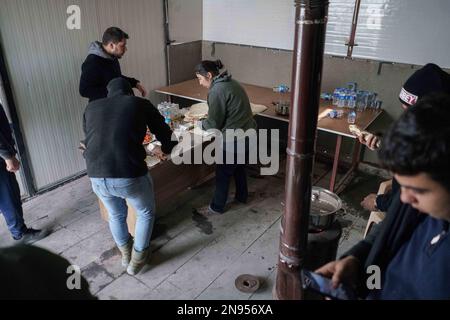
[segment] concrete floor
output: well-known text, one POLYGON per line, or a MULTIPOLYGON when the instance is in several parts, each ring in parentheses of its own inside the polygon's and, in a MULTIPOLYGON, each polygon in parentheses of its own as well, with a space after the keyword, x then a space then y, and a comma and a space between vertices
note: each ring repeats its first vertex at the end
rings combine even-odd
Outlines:
MULTIPOLYGON (((36 244, 68 259, 71 263, 80 267, 83 274, 90 284, 91 292, 101 299, 251 299, 270 300, 276 275, 280 220, 282 212, 280 204, 284 188, 284 179, 282 171, 278 176, 262 177, 250 173, 249 186, 253 199, 250 203, 232 208, 223 215, 206 218, 192 210, 207 204, 212 194, 214 183, 209 182, 196 189, 186 191, 162 212, 158 213, 151 244, 152 254, 148 264, 141 273, 134 277, 127 275, 121 266, 119 253, 116 248, 106 222, 101 220, 96 196, 92 193, 88 178, 84 177, 24 203, 25 221, 34 228, 48 227, 53 229, 52 234, 36 244), (235 279, 242 274, 252 274, 263 280, 263 286, 254 294, 242 293, 235 288, 235 279)), ((363 212, 359 204, 364 195, 377 190, 381 178, 359 173, 341 196, 345 207, 339 215, 339 219, 344 228, 338 251, 338 256, 362 238, 369 212, 363 212)), ((13 244, 2 218, 0 224, 0 247, 13 244)), ((326 178, 318 184, 326 187, 326 178)))

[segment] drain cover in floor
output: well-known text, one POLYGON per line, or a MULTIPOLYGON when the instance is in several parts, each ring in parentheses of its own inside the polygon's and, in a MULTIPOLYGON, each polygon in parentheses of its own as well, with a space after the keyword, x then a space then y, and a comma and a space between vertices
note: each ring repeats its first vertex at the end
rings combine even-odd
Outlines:
POLYGON ((236 278, 235 283, 236 288, 240 291, 246 293, 253 293, 257 291, 259 289, 260 285, 260 280, 256 277, 252 275, 247 274, 243 274, 236 278))

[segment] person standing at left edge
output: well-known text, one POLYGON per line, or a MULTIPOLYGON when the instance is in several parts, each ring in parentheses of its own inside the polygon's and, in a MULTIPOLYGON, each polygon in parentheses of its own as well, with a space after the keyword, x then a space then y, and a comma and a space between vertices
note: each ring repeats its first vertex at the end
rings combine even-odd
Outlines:
POLYGON ((142 85, 139 80, 122 75, 121 69, 119 61, 124 55, 127 50, 127 39, 129 39, 129 35, 119 28, 115 27, 110 27, 105 31, 101 42, 96 41, 91 43, 88 51, 88 55, 82 66, 82 72, 79 87, 79 91, 81 96, 89 99, 90 102, 107 97, 108 92, 107 87, 108 83, 113 79, 120 77, 128 81, 132 88, 138 89, 143 97, 147 96, 147 91, 142 85))
POLYGON ((30 244, 42 239, 49 234, 49 230, 37 230, 27 227, 24 221, 20 190, 15 174, 20 168, 20 163, 16 156, 15 144, 7 117, 2 105, 0 103, 0 211, 3 215, 6 221, 7 226, 14 240, 18 243, 23 243, 30 244))

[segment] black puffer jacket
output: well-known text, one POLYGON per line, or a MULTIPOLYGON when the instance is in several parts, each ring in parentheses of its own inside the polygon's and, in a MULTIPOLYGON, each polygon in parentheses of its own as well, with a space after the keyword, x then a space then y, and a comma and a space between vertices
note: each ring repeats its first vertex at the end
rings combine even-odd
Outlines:
POLYGON ((89 99, 89 102, 99 99, 107 97, 107 85, 113 78, 121 77, 128 81, 133 89, 140 82, 136 79, 127 77, 122 75, 120 64, 118 59, 109 55, 104 51, 100 42, 93 42, 89 48, 88 55, 82 66, 82 72, 80 80, 79 89, 80 95, 89 99))
POLYGON ((108 84, 108 97, 92 102, 87 106, 84 114, 83 125, 85 136, 86 151, 84 153, 87 165, 87 172, 89 177, 100 178, 134 178, 144 176, 148 171, 145 160, 147 154, 142 144, 148 127, 151 131, 162 144, 162 151, 168 154, 177 143, 171 140, 172 132, 157 109, 148 100, 134 96, 131 87, 127 81, 121 78, 116 78, 108 84))

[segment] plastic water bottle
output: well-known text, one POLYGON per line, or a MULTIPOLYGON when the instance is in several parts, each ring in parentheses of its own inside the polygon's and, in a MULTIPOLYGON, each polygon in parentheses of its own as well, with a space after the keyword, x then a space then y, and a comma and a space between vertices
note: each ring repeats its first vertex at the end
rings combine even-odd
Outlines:
POLYGON ((322 93, 320 97, 322 99, 328 101, 333 99, 332 96, 334 95, 327 93, 322 93))
POLYGON ((339 88, 336 88, 333 93, 332 98, 332 104, 336 106, 338 105, 339 95, 340 93, 339 88))
POLYGON ((348 89, 350 89, 350 91, 355 91, 356 93, 357 89, 357 83, 355 82, 348 82, 347 85, 348 89))
POLYGON ((356 112, 353 110, 352 110, 348 113, 348 117, 347 119, 349 124, 355 124, 356 120, 356 112))
POLYGON ((286 85, 280 84, 282 85, 277 86, 273 88, 273 91, 279 93, 285 93, 289 92, 289 87, 286 85))
POLYGON ((348 95, 348 99, 347 106, 352 109, 354 109, 356 106, 356 101, 357 95, 356 97, 356 92, 352 91, 354 92, 352 92, 348 95))
POLYGON ((335 110, 331 110, 328 114, 328 117, 333 119, 335 118, 339 119, 340 117, 341 119, 344 113, 344 111, 343 110, 339 110, 333 109, 335 110))
POLYGON ((172 121, 170 111, 167 107, 167 109, 165 109, 163 114, 165 122, 168 126, 172 128, 172 121))
POLYGON ((367 102, 368 96, 367 91, 358 91, 357 94, 357 100, 356 104, 357 106, 357 110, 362 112, 363 111, 367 108, 367 102))
POLYGON ((382 101, 378 100, 376 100, 375 103, 375 109, 377 110, 381 109, 382 103, 382 101))
POLYGON ((340 91, 338 99, 338 103, 337 106, 341 108, 344 108, 346 105, 346 93, 344 91, 340 91))

